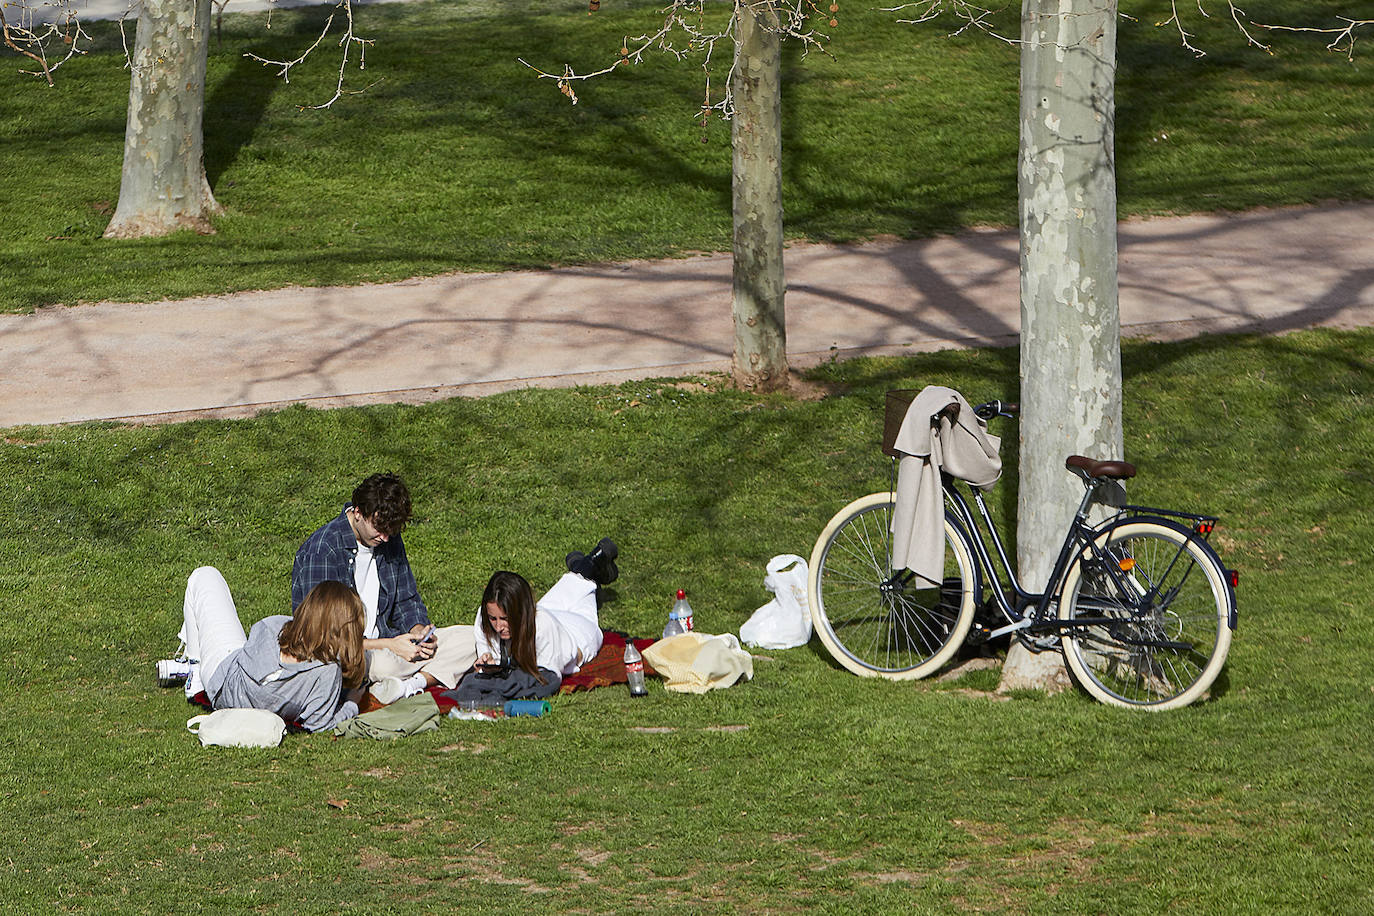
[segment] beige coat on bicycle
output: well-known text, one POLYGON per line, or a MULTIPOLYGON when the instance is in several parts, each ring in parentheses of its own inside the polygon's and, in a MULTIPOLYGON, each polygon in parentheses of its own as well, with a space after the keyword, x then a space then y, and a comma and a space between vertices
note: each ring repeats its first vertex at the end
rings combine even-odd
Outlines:
POLYGON ((986 433, 986 423, 977 417, 966 399, 952 388, 927 385, 910 404, 892 447, 903 455, 899 461, 893 525, 893 570, 905 568, 938 585, 943 579, 945 542, 944 535, 944 500, 940 477, 942 471, 982 489, 995 483, 1001 476, 1000 438, 986 433))

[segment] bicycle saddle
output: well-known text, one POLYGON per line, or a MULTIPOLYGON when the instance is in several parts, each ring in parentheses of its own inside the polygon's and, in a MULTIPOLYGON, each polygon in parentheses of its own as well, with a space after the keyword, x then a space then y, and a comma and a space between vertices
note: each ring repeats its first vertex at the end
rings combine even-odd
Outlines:
POLYGON ((1109 478, 1119 480, 1128 479, 1136 476, 1136 468, 1128 462, 1115 460, 1100 461, 1078 455, 1072 455, 1067 458, 1065 465, 1067 469, 1080 471, 1092 478, 1109 478))

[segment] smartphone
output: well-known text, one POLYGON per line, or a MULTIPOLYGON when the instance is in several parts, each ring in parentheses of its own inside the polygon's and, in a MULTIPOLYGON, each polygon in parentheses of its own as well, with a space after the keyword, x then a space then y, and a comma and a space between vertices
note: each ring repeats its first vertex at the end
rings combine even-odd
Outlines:
POLYGON ((436 631, 436 625, 431 624, 423 634, 414 640, 418 643, 423 643, 429 641, 436 631))

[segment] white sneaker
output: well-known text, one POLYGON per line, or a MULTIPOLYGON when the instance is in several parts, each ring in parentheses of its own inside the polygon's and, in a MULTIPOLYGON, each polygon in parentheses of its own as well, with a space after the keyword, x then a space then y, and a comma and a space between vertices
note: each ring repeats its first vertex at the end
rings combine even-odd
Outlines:
POLYGON ((188 700, 194 699, 196 695, 204 690, 204 686, 202 680, 199 662, 195 661, 190 661, 190 673, 185 682, 185 693, 188 700))
POLYGON ((156 680, 157 686, 165 688, 179 686, 190 677, 193 665, 192 661, 182 658, 161 660, 156 663, 156 680))
POLYGON ((387 705, 406 696, 406 688, 400 677, 388 677, 374 683, 370 689, 371 695, 380 703, 387 705))

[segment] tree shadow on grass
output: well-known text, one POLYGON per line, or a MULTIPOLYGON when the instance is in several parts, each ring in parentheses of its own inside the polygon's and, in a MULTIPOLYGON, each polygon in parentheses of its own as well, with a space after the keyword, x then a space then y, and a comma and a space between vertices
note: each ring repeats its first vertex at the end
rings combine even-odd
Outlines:
POLYGON ((204 118, 204 162, 207 178, 212 188, 217 188, 220 177, 233 166, 242 150, 250 145, 263 119, 272 98, 282 80, 259 63, 240 55, 229 73, 218 80, 205 101, 204 118))

